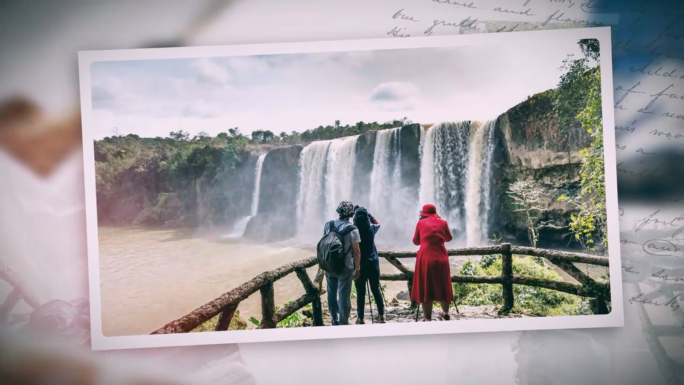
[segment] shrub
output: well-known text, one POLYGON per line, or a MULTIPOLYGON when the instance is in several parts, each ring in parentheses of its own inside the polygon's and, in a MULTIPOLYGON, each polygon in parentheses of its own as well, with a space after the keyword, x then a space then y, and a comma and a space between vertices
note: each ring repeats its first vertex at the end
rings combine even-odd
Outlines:
MULTIPOLYGON (((514 307, 530 311, 539 315, 546 316, 591 314, 588 309, 588 302, 577 296, 547 289, 521 285, 514 285, 514 307)), ((503 296, 501 284, 477 284, 453 283, 454 293, 458 304, 473 306, 495 305, 499 306, 503 305, 503 296)), ((552 268, 538 265, 531 257, 514 257, 513 262, 513 274, 524 277, 549 279, 550 280, 563 280, 552 268)), ((491 276, 501 275, 502 267, 501 258, 490 258, 477 263, 471 260, 466 261, 460 271, 460 275, 491 276)))

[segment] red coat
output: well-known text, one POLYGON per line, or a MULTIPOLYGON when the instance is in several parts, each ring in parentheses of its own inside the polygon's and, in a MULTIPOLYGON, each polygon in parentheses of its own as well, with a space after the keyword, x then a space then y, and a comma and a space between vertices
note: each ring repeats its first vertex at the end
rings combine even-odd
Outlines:
POLYGON ((454 298, 451 282, 450 265, 445 243, 452 240, 452 235, 447 222, 435 216, 430 216, 418 221, 413 239, 413 243, 420 246, 417 256, 410 299, 419 303, 432 302, 452 302, 454 298))

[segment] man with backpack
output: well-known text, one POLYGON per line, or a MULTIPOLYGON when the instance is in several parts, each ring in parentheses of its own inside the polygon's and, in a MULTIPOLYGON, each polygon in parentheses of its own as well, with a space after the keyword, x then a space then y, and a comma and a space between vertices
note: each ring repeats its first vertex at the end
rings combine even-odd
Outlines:
POLYGON ((354 205, 350 202, 344 201, 339 204, 337 211, 339 218, 328 222, 324 226, 323 236, 317 247, 317 256, 320 267, 326 274, 329 310, 333 325, 348 325, 351 308, 351 292, 352 280, 358 279, 360 272, 360 252, 359 245, 361 241, 358 229, 348 221, 354 214, 354 205))

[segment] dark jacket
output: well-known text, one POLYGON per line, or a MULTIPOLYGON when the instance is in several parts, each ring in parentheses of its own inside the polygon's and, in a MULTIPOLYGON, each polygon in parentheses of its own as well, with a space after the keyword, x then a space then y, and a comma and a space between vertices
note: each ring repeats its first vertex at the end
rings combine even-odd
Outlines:
POLYGON ((377 261, 379 257, 377 251, 374 240, 375 234, 379 231, 380 226, 376 219, 364 208, 358 208, 354 215, 354 225, 358 228, 361 240, 359 246, 362 261, 377 261))

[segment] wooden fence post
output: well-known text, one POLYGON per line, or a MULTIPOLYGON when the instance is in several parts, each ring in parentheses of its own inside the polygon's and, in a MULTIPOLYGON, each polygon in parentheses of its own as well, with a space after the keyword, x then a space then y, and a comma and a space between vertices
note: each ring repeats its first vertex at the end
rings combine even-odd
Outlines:
POLYGON ((595 314, 609 314, 608 307, 604 297, 602 296, 598 296, 597 298, 593 298, 589 300, 591 311, 595 314))
MULTIPOLYGON (((410 298, 412 290, 412 285, 413 281, 412 276, 405 275, 409 277, 408 278, 407 282, 408 292, 409 298, 410 298)), ((418 305, 416 302, 411 300, 410 309, 415 309, 418 305)))
POLYGON ((226 331, 228 330, 233 317, 238 307, 239 303, 237 304, 227 306, 220 314, 218 321, 215 328, 215 331, 226 331))
POLYGON ((307 294, 313 298, 311 303, 312 307, 313 319, 314 326, 323 326, 322 308, 321 301, 320 297, 321 293, 317 286, 312 282, 304 268, 298 268, 294 271, 302 283, 307 294))
POLYGON ((513 308, 514 304, 513 283, 512 284, 513 271, 512 267, 513 267, 512 259, 511 244, 506 243, 502 244, 502 258, 503 302, 503 306, 499 313, 506 314, 513 308))
POLYGON ((267 329, 276 327, 275 316, 275 310, 274 291, 273 282, 269 281, 263 285, 260 289, 261 298, 262 314, 262 319, 259 328, 267 329))

